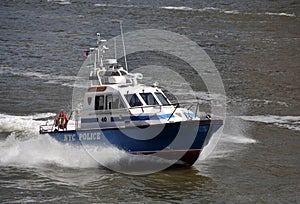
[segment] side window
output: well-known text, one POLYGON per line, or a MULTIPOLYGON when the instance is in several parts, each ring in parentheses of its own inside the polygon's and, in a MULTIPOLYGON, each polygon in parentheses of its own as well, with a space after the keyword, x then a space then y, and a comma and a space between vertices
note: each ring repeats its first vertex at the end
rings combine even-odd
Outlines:
POLYGON ((162 105, 169 105, 169 103, 166 98, 162 93, 156 92, 155 94, 160 101, 162 105))
POLYGON ((95 99, 95 110, 103 110, 104 108, 104 96, 102 95, 100 96, 96 96, 95 99))
POLYGON ((112 105, 113 99, 112 95, 106 95, 106 110, 108 110, 112 109, 112 105))
POLYGON ((125 95, 125 97, 127 101, 131 107, 140 106, 142 106, 142 103, 139 99, 136 94, 129 94, 125 95))
POLYGON ((122 101, 118 95, 113 95, 112 100, 112 109, 114 109, 125 108, 125 107, 122 101))
POLYGON ((153 93, 140 93, 141 96, 147 105, 158 105, 158 103, 152 94, 153 93))

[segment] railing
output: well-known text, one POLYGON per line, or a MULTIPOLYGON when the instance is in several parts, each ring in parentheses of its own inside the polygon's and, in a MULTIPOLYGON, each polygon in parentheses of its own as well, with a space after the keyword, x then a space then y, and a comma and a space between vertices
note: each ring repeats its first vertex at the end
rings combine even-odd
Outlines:
POLYGON ((143 113, 144 111, 144 109, 147 108, 159 107, 161 113, 162 107, 171 106, 176 106, 180 104, 176 103, 173 103, 175 104, 171 104, 157 105, 153 105, 139 106, 134 106, 129 108, 129 110, 134 109, 139 109, 139 107, 142 111, 143 113))
POLYGON ((199 111, 200 107, 200 103, 198 102, 194 102, 190 103, 176 103, 161 105, 156 105, 138 106, 130 107, 129 110, 137 109, 141 109, 144 114, 146 108, 152 108, 159 107, 159 112, 163 111, 162 110, 162 107, 170 106, 174 107, 174 109, 172 113, 168 119, 169 121, 174 114, 178 108, 184 108, 187 110, 192 112, 196 116, 192 117, 191 115, 187 115, 184 111, 185 116, 188 118, 192 119, 196 117, 203 118, 209 118, 209 115, 205 114, 207 113, 201 112, 199 111), (204 114, 199 114, 202 113, 204 114))
POLYGON ((48 124, 49 122, 48 120, 45 125, 41 125, 39 126, 39 130, 40 134, 50 132, 52 131, 55 124, 55 122, 51 123, 53 124, 48 124))

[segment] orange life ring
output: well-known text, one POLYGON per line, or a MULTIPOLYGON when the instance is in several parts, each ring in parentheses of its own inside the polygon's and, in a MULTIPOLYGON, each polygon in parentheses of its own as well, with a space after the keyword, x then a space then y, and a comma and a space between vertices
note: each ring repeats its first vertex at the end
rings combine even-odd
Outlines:
POLYGON ((61 112, 57 118, 56 121, 55 126, 58 126, 59 129, 66 129, 67 127, 68 120, 67 115, 63 112, 61 112))

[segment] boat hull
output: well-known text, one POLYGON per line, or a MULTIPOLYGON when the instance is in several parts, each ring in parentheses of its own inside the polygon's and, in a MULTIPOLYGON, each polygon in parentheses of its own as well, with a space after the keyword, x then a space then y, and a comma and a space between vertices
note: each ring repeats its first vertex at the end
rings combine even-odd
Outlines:
POLYGON ((94 145, 113 146, 132 154, 155 155, 170 160, 178 160, 180 164, 189 165, 193 165, 197 159, 203 148, 208 142, 213 133, 222 126, 222 121, 203 120, 199 121, 187 121, 171 123, 139 126, 131 126, 124 128, 91 129, 85 130, 50 132, 47 133, 60 142, 77 144, 80 145, 94 145))

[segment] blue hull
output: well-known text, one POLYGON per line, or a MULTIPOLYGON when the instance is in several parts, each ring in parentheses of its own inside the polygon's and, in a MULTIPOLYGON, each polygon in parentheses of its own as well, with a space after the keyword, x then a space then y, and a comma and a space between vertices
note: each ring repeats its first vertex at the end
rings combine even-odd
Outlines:
POLYGON ((204 143, 207 143, 213 133, 222 125, 222 121, 215 121, 206 120, 202 121, 189 121, 173 123, 152 125, 150 126, 145 126, 118 128, 87 130, 68 131, 50 132, 48 134, 60 142, 87 145, 110 145, 134 154, 150 154, 160 152, 164 152, 167 154, 173 154, 185 152, 181 159, 186 164, 191 165, 196 161, 203 147, 204 143))

